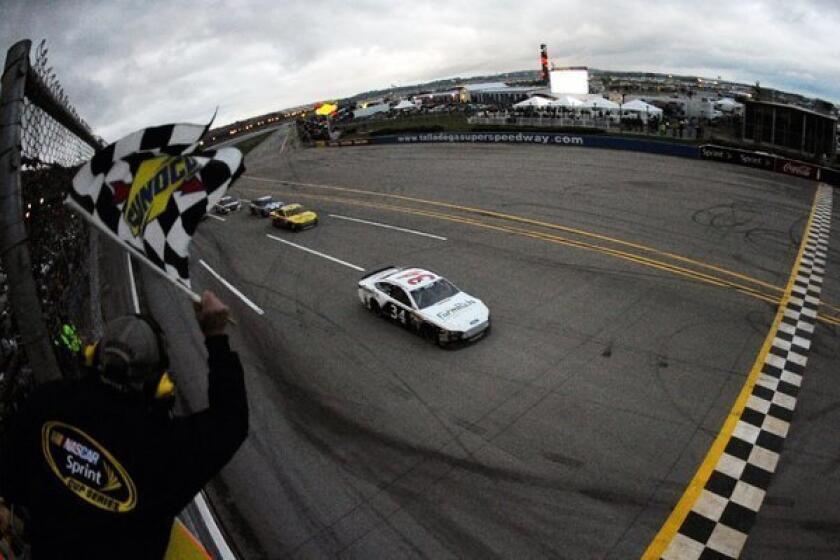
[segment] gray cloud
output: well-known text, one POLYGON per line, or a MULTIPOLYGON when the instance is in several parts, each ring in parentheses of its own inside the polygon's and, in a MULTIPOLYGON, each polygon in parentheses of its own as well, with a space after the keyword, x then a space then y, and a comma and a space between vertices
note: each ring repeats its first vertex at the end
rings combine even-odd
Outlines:
POLYGON ((547 41, 554 62, 620 70, 642 70, 710 75, 789 89, 840 100, 840 44, 834 39, 840 24, 840 5, 834 1, 815 0, 798 2, 662 1, 547 2, 543 0, 435 2, 365 0, 353 2, 326 1, 219 0, 196 3, 156 0, 144 2, 42 1, 5 0, 0 25, 0 45, 10 46, 18 38, 48 39, 50 59, 77 108, 98 133, 111 140, 138 128, 165 122, 206 120, 218 104, 219 123, 316 100, 347 96, 360 91, 457 75, 466 76, 536 67, 538 43, 547 41))

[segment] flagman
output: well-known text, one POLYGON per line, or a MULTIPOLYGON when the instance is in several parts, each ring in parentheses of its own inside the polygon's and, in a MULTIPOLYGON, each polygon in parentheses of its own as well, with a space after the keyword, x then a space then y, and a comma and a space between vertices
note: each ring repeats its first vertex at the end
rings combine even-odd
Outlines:
POLYGON ((18 416, 0 455, 0 495, 28 511, 33 558, 81 558, 160 559, 164 555, 175 517, 234 454, 248 434, 248 411, 242 367, 224 332, 230 310, 209 291, 200 296, 191 290, 188 246, 202 218, 244 171, 242 154, 235 148, 199 150, 200 140, 211 125, 171 124, 139 130, 100 150, 77 172, 64 202, 100 231, 192 299, 208 353, 208 409, 182 418, 171 418, 172 384, 168 375, 169 357, 165 334, 151 317, 134 315, 117 318, 106 325, 102 340, 85 355, 90 369, 81 380, 64 379, 37 387, 18 416))
POLYGON ((39 385, 16 417, 0 457, 0 492, 12 506, 26 510, 33 558, 76 558, 163 559, 174 518, 232 457, 248 433, 248 408, 242 368, 237 354, 231 351, 225 331, 229 310, 212 292, 205 291, 196 307, 197 322, 204 335, 208 356, 208 409, 188 416, 174 418, 159 404, 172 390, 166 374, 169 362, 166 338, 153 318, 137 315, 118 317, 105 326, 104 335, 93 350, 89 372, 81 381, 61 380, 39 385))

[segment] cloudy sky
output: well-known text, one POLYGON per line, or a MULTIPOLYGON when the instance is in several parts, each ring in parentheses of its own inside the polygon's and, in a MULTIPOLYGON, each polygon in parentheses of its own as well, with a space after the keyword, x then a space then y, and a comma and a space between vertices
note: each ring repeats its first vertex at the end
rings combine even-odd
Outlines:
POLYGON ((683 73, 750 82, 840 101, 840 3, 836 0, 758 1, 525 0, 355 1, 211 0, 191 3, 172 0, 118 1, 46 0, 0 0, 0 45, 5 49, 20 38, 47 39, 51 62, 79 113, 92 125, 94 131, 110 141, 141 127, 169 122, 204 122, 219 106, 218 124, 317 100, 335 98, 395 84, 411 84, 444 77, 464 77, 538 67, 538 43, 547 42, 552 61, 558 65, 584 65, 600 69, 683 73))

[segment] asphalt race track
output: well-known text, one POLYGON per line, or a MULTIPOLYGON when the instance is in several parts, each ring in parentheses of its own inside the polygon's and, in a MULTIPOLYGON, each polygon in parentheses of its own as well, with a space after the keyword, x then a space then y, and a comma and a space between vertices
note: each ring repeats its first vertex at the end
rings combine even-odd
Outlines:
MULTIPOLYGON (((279 230, 245 212, 204 222, 194 242, 192 272, 196 289, 211 288, 231 305, 238 325, 231 335, 246 367, 251 409, 251 436, 209 491, 239 552, 249 558, 637 558, 642 554, 682 494, 730 410, 763 343, 794 262, 817 187, 813 182, 721 164, 616 151, 532 146, 438 145, 299 150, 282 129, 248 155, 246 174, 232 190, 245 199, 265 194, 311 206, 320 216, 320 226, 297 234, 279 230), (355 295, 360 272, 393 263, 429 267, 486 302, 494 319, 491 335, 455 351, 442 349, 365 311, 355 295), (205 264, 252 301, 252 308, 220 283, 205 264), (267 234, 320 253, 315 254, 271 238, 267 234)), ((828 321, 817 326, 796 411, 779 466, 743 554, 743 558, 840 557, 840 400, 837 326, 828 321)), ((192 408, 204 407, 206 387, 201 345, 193 327, 188 300, 146 272, 141 281, 144 298, 169 334, 180 391, 192 408)), ((835 211, 820 314, 840 316, 840 269, 835 211)))

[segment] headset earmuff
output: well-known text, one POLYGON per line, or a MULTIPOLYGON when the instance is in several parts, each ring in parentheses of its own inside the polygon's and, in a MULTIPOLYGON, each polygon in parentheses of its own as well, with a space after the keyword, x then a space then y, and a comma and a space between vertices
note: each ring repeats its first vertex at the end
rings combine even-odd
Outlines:
POLYGON ((89 368, 94 368, 98 366, 98 357, 97 355, 99 343, 98 341, 91 344, 85 346, 84 351, 84 365, 89 368))
POLYGON ((144 391, 149 399, 154 401, 174 403, 175 393, 175 387, 168 373, 169 363, 169 359, 165 334, 159 324, 153 317, 143 314, 134 315, 146 322, 150 327, 154 333, 159 354, 159 361, 156 368, 155 376, 148 382, 144 391))

